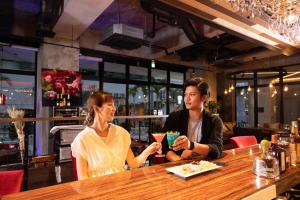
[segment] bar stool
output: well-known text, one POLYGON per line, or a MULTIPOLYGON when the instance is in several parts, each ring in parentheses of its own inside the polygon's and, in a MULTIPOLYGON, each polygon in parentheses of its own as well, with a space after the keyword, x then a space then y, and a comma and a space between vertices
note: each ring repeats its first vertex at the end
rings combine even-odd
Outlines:
POLYGON ((72 161, 73 170, 74 180, 77 181, 78 179, 77 171, 76 160, 76 156, 75 158, 72 154, 72 150, 70 153, 72 161))
POLYGON ((21 191, 21 187, 23 180, 24 171, 22 170, 13 170, 11 171, 0 171, 0 195, 4 195, 14 193, 19 192, 21 191))
POLYGON ((255 136, 237 136, 235 137, 231 137, 229 140, 234 147, 235 148, 241 148, 257 144, 257 141, 255 136))

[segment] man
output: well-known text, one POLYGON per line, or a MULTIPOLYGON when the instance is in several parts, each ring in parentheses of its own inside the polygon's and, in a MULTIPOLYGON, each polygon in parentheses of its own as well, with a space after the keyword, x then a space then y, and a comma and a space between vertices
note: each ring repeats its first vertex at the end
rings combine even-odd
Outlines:
POLYGON ((171 113, 167 119, 164 127, 164 131, 180 131, 180 136, 175 141, 172 149, 169 149, 166 136, 163 142, 163 150, 166 155, 166 158, 170 161, 174 161, 191 158, 193 155, 201 156, 201 158, 214 159, 221 157, 222 151, 223 124, 221 119, 217 115, 213 115, 205 111, 204 106, 210 95, 209 85, 199 77, 193 77, 185 81, 184 88, 184 101, 186 109, 171 113))

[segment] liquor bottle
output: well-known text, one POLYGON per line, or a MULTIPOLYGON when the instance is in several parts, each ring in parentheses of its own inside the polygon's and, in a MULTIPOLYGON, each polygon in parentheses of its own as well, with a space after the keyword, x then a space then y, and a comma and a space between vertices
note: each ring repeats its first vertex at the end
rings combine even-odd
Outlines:
POLYGON ((299 135, 295 135, 294 138, 296 152, 296 156, 297 158, 296 162, 299 163, 300 163, 300 136, 299 135))
POLYGON ((57 94, 56 99, 56 106, 59 107, 60 105, 60 96, 61 95, 57 94))
POLYGON ((280 132, 279 135, 278 140, 278 144, 281 148, 285 150, 286 154, 286 167, 287 169, 290 168, 291 164, 290 158, 291 156, 290 147, 289 145, 291 141, 291 136, 289 132, 288 132, 282 131, 284 132, 280 132))
POLYGON ((286 152, 283 148, 278 145, 278 135, 274 134, 271 138, 271 146, 269 150, 269 153, 273 156, 278 160, 279 168, 279 170, 280 174, 281 174, 286 171, 286 152))
POLYGON ((68 107, 71 106, 70 97, 69 93, 67 96, 67 105, 68 107))

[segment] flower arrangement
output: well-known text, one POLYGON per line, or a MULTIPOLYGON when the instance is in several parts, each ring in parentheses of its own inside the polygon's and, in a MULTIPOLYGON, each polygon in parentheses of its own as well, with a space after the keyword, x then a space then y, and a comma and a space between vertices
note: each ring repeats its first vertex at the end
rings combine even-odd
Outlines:
POLYGON ((81 90, 81 76, 79 72, 68 70, 57 70, 43 69, 42 74, 42 79, 43 101, 43 105, 46 106, 54 106, 57 100, 57 97, 60 95, 70 96, 73 100, 75 97, 80 98, 81 90))
POLYGON ((19 142, 19 147, 21 158, 22 164, 24 164, 24 160, 25 146, 25 140, 24 142, 25 136, 24 131, 23 131, 25 124, 22 120, 24 117, 25 111, 23 110, 16 110, 14 106, 13 108, 8 108, 7 110, 9 117, 11 117, 13 119, 19 119, 18 121, 14 121, 12 122, 14 125, 18 136, 19 142))

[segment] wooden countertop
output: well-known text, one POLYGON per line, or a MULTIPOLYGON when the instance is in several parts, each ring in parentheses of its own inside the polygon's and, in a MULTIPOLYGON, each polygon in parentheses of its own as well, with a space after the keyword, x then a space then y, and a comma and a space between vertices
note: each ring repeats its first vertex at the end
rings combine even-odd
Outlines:
POLYGON ((252 172, 252 166, 253 160, 259 151, 258 145, 246 148, 229 150, 225 151, 223 158, 213 161, 216 162, 223 162, 225 166, 215 170, 186 179, 183 179, 165 171, 165 168, 182 164, 189 161, 182 161, 151 166, 106 176, 80 181, 67 183, 43 188, 4 196, 3 195, 2 200, 15 199, 73 199, 166 199, 172 200, 177 199, 239 199, 246 198, 251 199, 251 195, 262 193, 268 188, 276 189, 277 195, 300 182, 300 166, 290 168, 289 170, 280 176, 278 180, 262 178, 255 176, 252 172))

